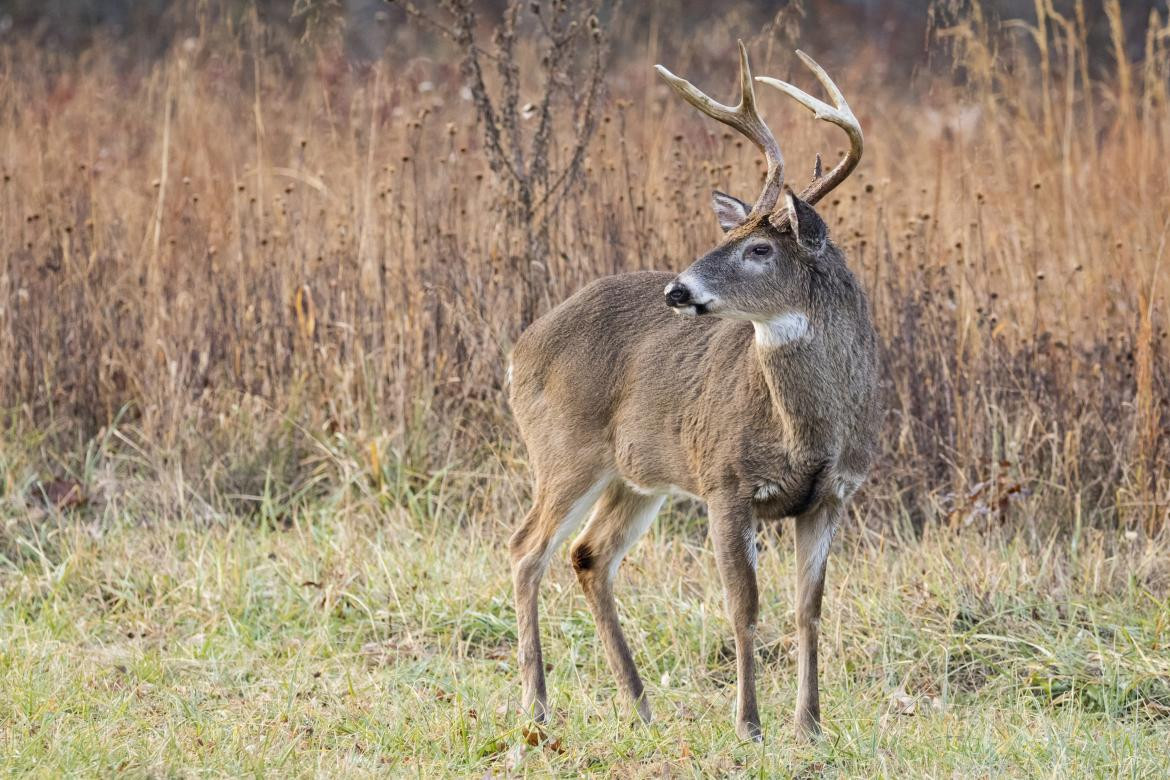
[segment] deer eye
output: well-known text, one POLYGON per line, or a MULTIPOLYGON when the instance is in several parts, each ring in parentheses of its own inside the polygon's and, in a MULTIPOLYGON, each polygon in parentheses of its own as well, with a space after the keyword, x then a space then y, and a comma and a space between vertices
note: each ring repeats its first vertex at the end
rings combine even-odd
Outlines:
POLYGON ((771 246, 767 244, 757 244, 750 249, 751 254, 757 257, 763 257, 769 255, 771 252, 771 246))

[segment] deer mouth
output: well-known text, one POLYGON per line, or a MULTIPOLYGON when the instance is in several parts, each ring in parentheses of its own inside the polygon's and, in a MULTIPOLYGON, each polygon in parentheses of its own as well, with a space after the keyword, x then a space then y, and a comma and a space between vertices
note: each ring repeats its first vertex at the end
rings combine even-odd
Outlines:
POLYGON ((692 317, 711 313, 708 307, 708 303, 689 303, 678 305, 669 305, 672 311, 677 315, 687 317, 692 317))
POLYGON ((695 316, 709 313, 711 304, 715 302, 716 298, 703 289, 701 285, 693 282, 686 284, 684 274, 666 286, 664 290, 667 305, 678 314, 686 316, 695 316))

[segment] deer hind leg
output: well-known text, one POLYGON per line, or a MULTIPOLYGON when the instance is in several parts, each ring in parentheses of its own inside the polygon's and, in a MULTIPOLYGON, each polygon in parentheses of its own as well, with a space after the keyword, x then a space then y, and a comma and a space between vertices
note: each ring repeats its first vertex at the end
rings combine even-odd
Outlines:
POLYGON ((621 688, 634 702, 643 721, 650 722, 651 714, 644 688, 619 622, 612 586, 617 569, 628 550, 645 534, 663 502, 664 497, 637 494, 619 481, 614 481, 606 488, 588 524, 573 544, 570 553, 572 563, 595 621, 609 665, 621 688))
POLYGON ((796 519, 795 547, 796 555, 796 615, 798 634, 798 686, 796 710, 796 730, 799 737, 812 738, 820 733, 820 716, 817 659, 818 636, 827 559, 831 542, 838 525, 839 509, 835 507, 823 507, 796 519))
POLYGON ((538 598, 539 585, 555 551, 585 518, 613 476, 601 473, 580 472, 554 475, 553 480, 537 479, 537 493, 534 505, 509 541, 518 629, 518 660, 522 677, 524 710, 543 723, 548 715, 546 686, 539 631, 538 598))

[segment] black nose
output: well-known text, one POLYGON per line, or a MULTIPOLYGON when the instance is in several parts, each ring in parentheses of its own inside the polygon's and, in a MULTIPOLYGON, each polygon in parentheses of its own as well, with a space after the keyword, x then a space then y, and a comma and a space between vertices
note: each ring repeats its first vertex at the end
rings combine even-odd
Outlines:
POLYGON ((666 288, 665 293, 667 304, 672 307, 680 307, 691 303, 691 293, 687 287, 677 282, 673 282, 666 288))

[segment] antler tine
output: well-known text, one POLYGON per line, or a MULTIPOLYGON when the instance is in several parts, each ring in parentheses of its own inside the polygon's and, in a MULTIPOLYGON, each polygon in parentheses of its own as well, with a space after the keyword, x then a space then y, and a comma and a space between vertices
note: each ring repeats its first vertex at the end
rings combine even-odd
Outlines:
MULTIPOLYGON (((816 203, 848 177, 860 160, 863 148, 863 138, 860 125, 838 87, 819 64, 802 51, 797 50, 796 54, 814 74, 836 105, 830 105, 785 82, 769 77, 756 77, 756 81, 767 84, 785 93, 810 110, 816 118, 840 126, 849 137, 851 144, 850 152, 827 175, 816 179, 800 194, 801 199, 811 204, 816 203)), ((772 221, 779 226, 787 216, 772 221)))
POLYGON ((758 113, 752 76, 745 46, 741 39, 738 43, 740 56, 740 100, 736 106, 730 107, 714 100, 693 86, 690 82, 675 75, 661 64, 655 67, 660 76, 685 100, 703 113, 733 128, 745 136, 765 154, 768 169, 764 187, 751 212, 752 216, 773 211, 783 185, 784 162, 780 148, 773 135, 758 113))

